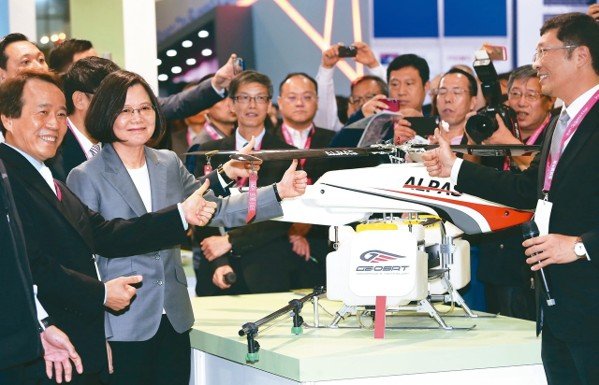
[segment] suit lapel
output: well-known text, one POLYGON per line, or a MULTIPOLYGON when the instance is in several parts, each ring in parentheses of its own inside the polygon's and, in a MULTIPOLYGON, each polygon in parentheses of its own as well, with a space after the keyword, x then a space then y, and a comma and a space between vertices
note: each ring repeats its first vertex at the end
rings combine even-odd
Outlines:
POLYGON ((540 155, 539 169, 538 178, 538 194, 540 198, 543 193, 544 181, 547 159, 550 149, 553 134, 558 121, 559 115, 554 117, 547 128, 543 143, 542 148, 540 155))
POLYGON ((106 144, 105 147, 98 156, 102 156, 105 167, 102 175, 122 197, 125 202, 126 202, 138 217, 147 213, 142 200, 130 176, 121 160, 112 145, 106 144))
POLYGON ((572 164, 577 155, 585 146, 589 144, 591 135, 595 133, 599 124, 599 103, 596 104, 589 112, 585 118, 581 121, 580 125, 570 140, 558 162, 553 180, 557 184, 565 178, 559 176, 567 172, 568 169, 572 164))
POLYGON ((155 150, 146 147, 146 164, 147 164, 150 181, 152 200, 152 211, 156 210, 156 208, 165 206, 166 194, 167 172, 165 165, 159 161, 155 150))
POLYGON ((27 185, 34 189, 55 208, 60 211, 59 202, 55 194, 40 174, 29 162, 29 161, 16 151, 5 145, 0 145, 0 156, 4 159, 16 170, 18 170, 19 177, 23 179, 27 185))

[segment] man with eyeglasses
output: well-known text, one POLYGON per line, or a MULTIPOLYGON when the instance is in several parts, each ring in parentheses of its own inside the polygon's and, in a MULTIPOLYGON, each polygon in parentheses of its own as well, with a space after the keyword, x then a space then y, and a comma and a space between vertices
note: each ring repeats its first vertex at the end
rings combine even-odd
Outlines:
MULTIPOLYGON (((276 131, 277 136, 288 144, 300 149, 320 148, 327 147, 335 133, 328 129, 317 127, 313 121, 317 108, 318 90, 316 80, 304 73, 289 73, 280 84, 278 101, 283 121, 276 131)), ((294 274, 298 287, 312 287, 324 284, 326 274, 324 261, 328 251, 328 227, 297 223, 292 225, 289 234, 289 240, 295 254, 301 256, 296 261, 296 268, 294 274)), ((326 159, 300 159, 300 166, 308 173, 310 184, 317 180, 323 174, 332 168, 331 162, 326 159)))
POLYGON ((459 144, 463 142, 466 122, 468 113, 474 110, 476 104, 477 88, 476 80, 472 75, 467 72, 457 68, 453 68, 442 76, 437 93, 436 102, 436 106, 440 119, 447 123, 447 128, 441 131, 441 135, 452 144, 459 144))
MULTIPOLYGON (((534 320, 536 315, 533 274, 524 262, 525 257, 522 245, 522 231, 520 227, 516 227, 481 236, 477 244, 479 248, 479 261, 477 277, 484 284, 487 311, 491 313, 499 313, 505 316, 534 320)), ((508 79, 507 100, 508 105, 515 110, 523 141, 518 140, 505 126, 501 126, 491 137, 484 141, 485 144, 516 144, 541 145, 551 118, 551 111, 554 99, 543 94, 537 73, 529 64, 513 70, 508 79)), ((510 158, 500 157, 486 157, 481 159, 482 164, 501 170, 519 171, 527 169, 532 161, 532 156, 515 156, 510 158)))
POLYGON ((542 27, 533 67, 537 72, 543 94, 559 98, 564 102, 559 119, 554 119, 548 128, 542 151, 525 171, 517 174, 497 170, 457 159, 450 149, 447 142, 440 137, 440 147, 423 155, 424 163, 432 177, 450 177, 458 191, 472 194, 507 205, 524 209, 535 209, 535 218, 541 235, 524 241, 526 261, 534 272, 544 267, 550 293, 546 293, 537 280, 539 306, 537 316, 537 332, 542 331, 542 358, 549 385, 599 384, 599 308, 596 303, 599 296, 599 215, 599 175, 594 168, 599 162, 599 24, 590 16, 580 13, 569 13, 556 16, 546 21, 542 27))
MULTIPOLYGON (((290 272, 298 258, 292 254, 288 234, 291 224, 273 221, 260 222, 233 229, 195 228, 194 239, 200 243, 201 253, 198 266, 195 270, 197 281, 195 293, 199 296, 285 291, 291 289, 290 272), (232 272, 236 274, 236 282, 232 283, 228 278, 232 272)), ((233 135, 219 140, 206 143, 200 146, 200 150, 240 150, 244 144, 255 138, 254 150, 269 149, 294 149, 275 134, 265 129, 265 120, 267 119, 273 91, 271 80, 264 74, 254 71, 244 71, 233 79, 229 87, 230 108, 237 115, 238 125, 233 135)), ((271 185, 279 180, 289 165, 287 161, 271 161, 261 164, 257 186, 271 185)), ((199 157, 194 174, 198 176, 204 173, 206 160, 199 157)), ((238 188, 248 186, 248 178, 236 180, 238 188)))

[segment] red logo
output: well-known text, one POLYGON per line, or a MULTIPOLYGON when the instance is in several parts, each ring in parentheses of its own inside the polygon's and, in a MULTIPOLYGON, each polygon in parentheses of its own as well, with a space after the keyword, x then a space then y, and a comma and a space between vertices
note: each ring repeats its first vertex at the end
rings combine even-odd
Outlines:
POLYGON ((366 262, 373 263, 378 263, 392 261, 401 258, 405 258, 405 256, 402 256, 383 251, 379 250, 371 250, 365 252, 360 255, 360 259, 366 262))

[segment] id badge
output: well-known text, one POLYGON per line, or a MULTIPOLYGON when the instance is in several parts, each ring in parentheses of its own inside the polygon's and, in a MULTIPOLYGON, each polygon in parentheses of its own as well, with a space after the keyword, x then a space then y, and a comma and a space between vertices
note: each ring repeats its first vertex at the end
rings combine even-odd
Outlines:
POLYGON ((535 211, 534 220, 538 227, 540 236, 549 234, 549 223, 552 207, 552 202, 543 199, 539 199, 537 203, 535 211))

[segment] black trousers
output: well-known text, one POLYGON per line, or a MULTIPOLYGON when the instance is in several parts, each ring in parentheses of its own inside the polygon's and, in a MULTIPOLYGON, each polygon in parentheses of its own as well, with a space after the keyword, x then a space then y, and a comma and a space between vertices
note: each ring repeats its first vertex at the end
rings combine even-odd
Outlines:
POLYGON ((542 340, 542 359, 545 372, 547 377, 548 385, 595 385, 599 384, 599 342, 595 341, 575 342, 570 342, 564 341, 555 336, 548 325, 543 325, 542 340))
POLYGON ((180 334, 175 331, 166 315, 162 315, 161 322, 157 332, 153 337, 146 341, 118 342, 109 342, 112 350, 114 372, 110 377, 110 385, 189 385, 191 358, 189 331, 180 334))

